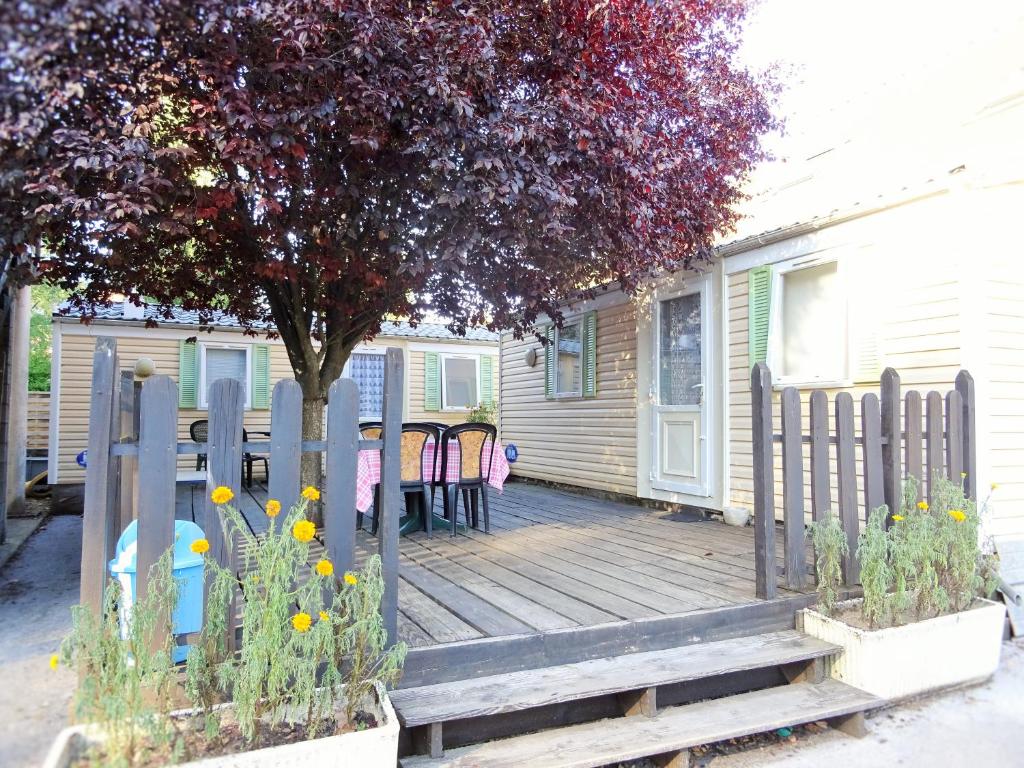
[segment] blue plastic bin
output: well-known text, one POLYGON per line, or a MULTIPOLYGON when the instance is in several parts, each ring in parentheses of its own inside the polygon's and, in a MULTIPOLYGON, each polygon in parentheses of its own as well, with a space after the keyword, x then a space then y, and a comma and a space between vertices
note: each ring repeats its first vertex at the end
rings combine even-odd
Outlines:
MULTIPOLYGON (((175 526, 173 573, 178 585, 178 599, 172 618, 174 635, 179 635, 201 631, 203 622, 203 598, 204 560, 202 556, 192 552, 190 546, 194 540, 205 538, 202 529, 193 522, 177 520, 175 526)), ((111 574, 121 585, 123 598, 120 613, 123 634, 127 633, 126 623, 136 596, 136 573, 137 523, 132 521, 117 541, 114 558, 109 565, 111 574)), ((173 655, 175 663, 184 661, 190 648, 186 645, 177 645, 173 655)))

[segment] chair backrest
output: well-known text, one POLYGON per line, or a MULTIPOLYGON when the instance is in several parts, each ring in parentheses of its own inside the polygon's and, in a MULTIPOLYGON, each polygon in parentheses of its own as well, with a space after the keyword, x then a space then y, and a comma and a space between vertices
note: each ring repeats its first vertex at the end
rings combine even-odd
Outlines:
POLYGON ((496 441, 496 429, 492 424, 470 422, 449 427, 441 436, 441 445, 442 477, 447 478, 449 454, 448 447, 451 442, 458 441, 460 456, 459 482, 484 481, 489 481, 491 459, 490 453, 496 441))
POLYGON ((371 440, 375 440, 380 438, 382 433, 382 422, 378 421, 360 422, 359 429, 361 438, 371 440))
POLYGON ((434 425, 426 423, 406 423, 402 425, 401 444, 401 481, 422 483, 431 482, 436 474, 437 458, 437 447, 440 441, 440 432, 434 425), (427 446, 432 441, 435 447, 434 459, 430 467, 430 478, 424 478, 423 465, 424 452, 427 446))
POLYGON ((205 419, 197 420, 191 423, 189 429, 191 439, 195 442, 200 443, 204 443, 208 442, 208 432, 209 422, 205 419))

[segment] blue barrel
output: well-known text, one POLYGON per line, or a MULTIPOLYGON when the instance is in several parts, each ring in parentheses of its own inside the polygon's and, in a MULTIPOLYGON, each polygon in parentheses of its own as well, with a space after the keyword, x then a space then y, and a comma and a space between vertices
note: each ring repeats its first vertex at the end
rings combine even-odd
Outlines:
MULTIPOLYGON (((193 522, 178 520, 175 524, 173 573, 178 585, 178 600, 172 615, 173 631, 176 636, 201 631, 203 622, 204 557, 191 551, 190 546, 195 540, 205 538, 202 529, 193 522)), ((115 554, 109 565, 112 577, 118 580, 122 590, 122 604, 119 610, 123 636, 127 634, 127 623, 136 594, 136 575, 137 523, 133 520, 121 535, 116 545, 115 554)), ((176 645, 172 656, 175 662, 185 661, 188 651, 188 645, 176 645)))

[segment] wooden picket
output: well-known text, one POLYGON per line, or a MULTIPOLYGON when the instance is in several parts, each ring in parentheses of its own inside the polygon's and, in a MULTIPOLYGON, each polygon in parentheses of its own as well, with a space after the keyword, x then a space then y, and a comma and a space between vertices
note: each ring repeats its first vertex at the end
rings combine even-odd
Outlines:
POLYGON ((815 389, 809 396, 809 435, 802 434, 802 402, 797 389, 787 386, 780 395, 780 434, 774 432, 771 372, 760 362, 751 372, 756 589, 758 598, 769 599, 776 595, 777 579, 775 540, 775 443, 781 443, 784 562, 782 572, 787 589, 802 590, 807 573, 803 444, 809 443, 811 516, 817 522, 831 509, 839 516, 850 550, 842 563, 844 583, 850 587, 858 583, 857 537, 870 512, 885 505, 893 515, 901 503, 905 476, 916 477, 921 498, 932 498, 936 476, 942 475, 963 483, 968 497, 976 500, 977 446, 973 379, 967 371, 959 372, 954 388, 944 395, 934 390, 924 395, 912 390, 901 396, 901 380, 897 371, 887 367, 881 377, 878 395, 871 391, 861 396, 859 430, 855 421, 853 397, 847 392, 838 393, 834 400, 835 431, 830 431, 827 392, 815 389), (834 469, 838 496, 833 507, 831 482, 834 469), (859 478, 857 472, 858 457, 863 470, 859 478))
MULTIPOLYGON (((176 383, 167 376, 156 376, 137 383, 131 371, 119 371, 115 339, 102 337, 97 340, 93 369, 82 555, 81 602, 96 612, 101 609, 108 567, 118 535, 132 519, 137 519, 137 593, 144 596, 150 568, 173 543, 177 456, 206 454, 205 503, 200 523, 210 544, 209 556, 235 571, 239 567, 236 543, 225 540, 219 514, 209 496, 215 487, 224 486, 241 495, 241 459, 244 451, 270 452, 269 496, 287 508, 299 500, 302 453, 326 454, 326 473, 323 500, 323 542, 340 578, 355 565, 355 514, 358 450, 382 450, 379 546, 385 586, 381 609, 391 643, 397 641, 398 547, 400 504, 400 457, 404 371, 401 350, 389 349, 386 354, 383 433, 380 440, 358 439, 358 388, 352 379, 337 379, 329 389, 326 440, 302 441, 302 391, 293 379, 275 384, 271 405, 271 429, 268 443, 243 443, 244 388, 238 380, 220 379, 210 385, 208 442, 177 441, 178 396, 176 383)), ((233 644, 236 633, 232 627, 228 640, 233 644)), ((158 630, 152 641, 162 639, 158 630)))

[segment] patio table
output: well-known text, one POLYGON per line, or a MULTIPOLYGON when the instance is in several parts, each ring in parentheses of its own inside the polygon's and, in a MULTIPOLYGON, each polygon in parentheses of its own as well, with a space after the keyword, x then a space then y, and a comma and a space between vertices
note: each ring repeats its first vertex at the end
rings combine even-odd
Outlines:
MULTIPOLYGON (((357 468, 357 492, 356 507, 359 512, 365 512, 372 506, 374 487, 380 483, 381 455, 379 449, 360 450, 357 468)), ((489 459, 485 454, 484 460, 485 470, 489 465, 490 471, 488 485, 500 493, 511 471, 503 447, 499 441, 493 441, 489 459)), ((448 472, 442 483, 454 483, 458 482, 461 457, 461 451, 457 441, 453 441, 448 444, 448 472)), ((423 477, 430 477, 437 446, 431 438, 423 451, 423 477)), ((418 513, 404 517, 401 527, 403 533, 423 527, 418 513)), ((435 526, 445 528, 449 524, 447 520, 435 514, 434 519, 435 526)), ((442 484, 440 459, 434 474, 435 482, 442 484)))

